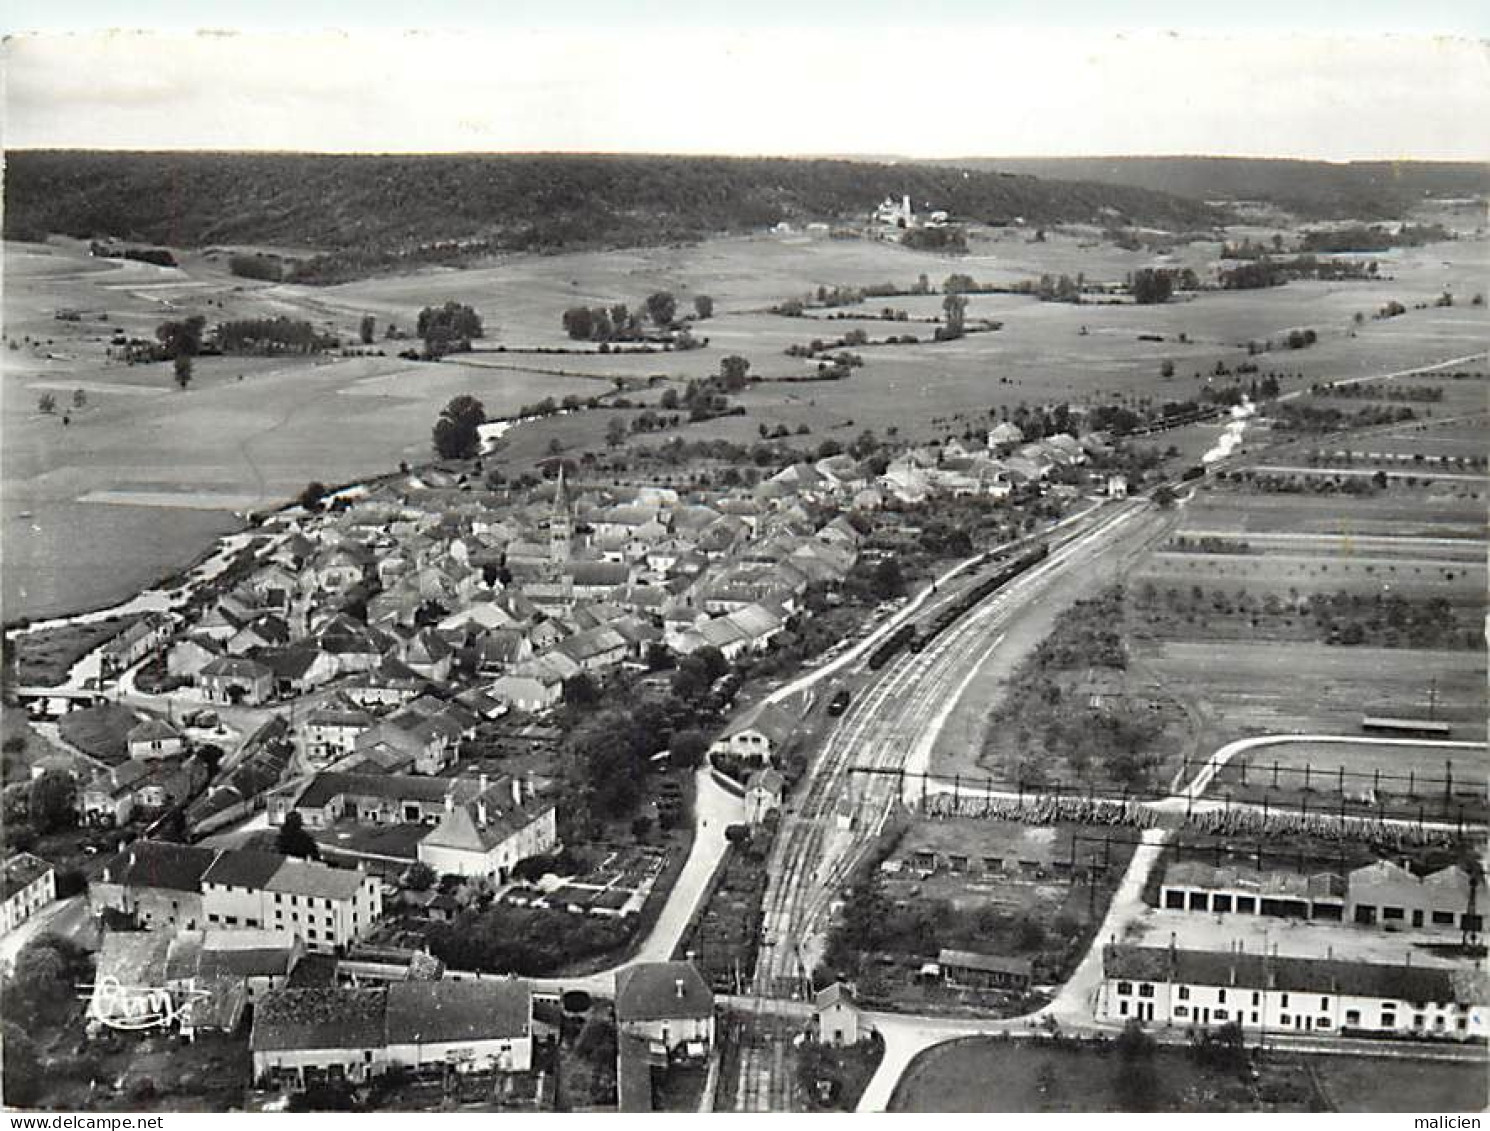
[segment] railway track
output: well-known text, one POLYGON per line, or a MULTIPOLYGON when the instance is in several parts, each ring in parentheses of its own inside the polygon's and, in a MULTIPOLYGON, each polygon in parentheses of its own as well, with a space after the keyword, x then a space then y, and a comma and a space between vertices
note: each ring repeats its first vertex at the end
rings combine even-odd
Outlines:
POLYGON ((828 740, 811 771, 805 793, 786 816, 769 860, 767 889, 763 904, 763 944, 754 983, 759 994, 793 987, 795 997, 810 992, 811 958, 801 949, 822 924, 838 890, 871 845, 900 801, 894 774, 861 775, 862 786, 855 797, 850 770, 867 767, 891 770, 902 767, 915 748, 934 739, 937 717, 957 701, 964 672, 975 670, 998 641, 992 629, 1012 604, 1029 598, 1056 571, 1091 554, 1106 537, 1142 510, 1142 504, 1134 502, 1109 511, 1086 529, 1067 534, 1047 559, 991 595, 931 641, 923 651, 898 657, 850 710, 828 740))

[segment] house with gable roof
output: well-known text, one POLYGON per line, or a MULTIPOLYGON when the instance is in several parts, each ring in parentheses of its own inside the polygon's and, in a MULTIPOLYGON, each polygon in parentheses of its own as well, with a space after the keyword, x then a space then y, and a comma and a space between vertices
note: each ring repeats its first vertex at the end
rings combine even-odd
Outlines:
POLYGON ((615 1012, 617 1029, 623 1034, 659 1044, 669 1053, 682 1046, 701 1045, 704 1052, 713 1046, 716 1036, 714 995, 695 965, 688 961, 633 963, 623 968, 615 975, 615 1012))
POLYGON ((790 711, 778 704, 766 703, 727 730, 710 747, 711 753, 721 753, 766 762, 783 751, 799 721, 790 711))
POLYGON ((448 793, 445 812, 433 830, 418 843, 418 859, 440 874, 454 874, 506 883, 515 864, 525 858, 549 854, 558 846, 555 804, 535 794, 528 784, 516 777, 502 777, 469 800, 458 802, 448 793))

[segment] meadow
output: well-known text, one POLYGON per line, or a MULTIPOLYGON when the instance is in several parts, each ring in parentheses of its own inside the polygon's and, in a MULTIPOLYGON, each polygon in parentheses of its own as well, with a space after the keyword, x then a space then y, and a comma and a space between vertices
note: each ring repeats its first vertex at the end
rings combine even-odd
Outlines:
POLYGON ((1259 1077, 1244 1080, 1235 1073, 1203 1066, 1178 1049, 1160 1048, 1152 1054, 1153 1089, 1139 1094, 1121 1078, 1134 1070, 1117 1055, 1080 1048, 972 1037, 938 1046, 916 1057, 897 1086, 888 1109, 896 1112, 1223 1111, 1433 1111, 1482 1109, 1487 1098, 1483 1062, 1428 1062, 1342 1056, 1309 1057, 1274 1053, 1258 1061, 1259 1077))
POLYGON ((1356 734, 1364 714, 1427 715, 1431 695, 1439 718, 1456 724, 1456 738, 1483 737, 1486 661, 1483 653, 1331 646, 1321 644, 1233 641, 1224 642, 1167 640, 1137 647, 1135 652, 1177 692, 1199 698, 1213 721, 1211 749, 1232 739, 1258 734, 1285 733, 1356 734))
MULTIPOLYGON (((876 241, 791 234, 720 238, 683 246, 506 257, 467 269, 434 268, 320 288, 244 280, 227 273, 227 251, 180 252, 180 269, 92 259, 79 241, 5 245, 5 329, 18 348, 0 349, 0 430, 3 434, 4 614, 7 621, 108 605, 195 558, 215 536, 240 526, 244 514, 291 499, 309 481, 346 482, 430 458, 430 426, 443 403, 456 393, 475 393, 491 415, 510 415, 547 397, 594 396, 614 380, 663 376, 671 384, 717 372, 721 356, 738 352, 762 377, 800 377, 815 365, 783 355, 788 346, 862 327, 874 337, 910 332, 929 340, 929 324, 795 319, 764 313, 770 305, 826 285, 913 284, 924 273, 934 289, 953 271, 1001 284, 1062 271, 1109 283, 1152 263, 1210 270, 1219 244, 1185 243, 1163 258, 1101 242, 1094 228, 1053 229, 1038 244, 1024 228, 975 233, 969 256, 952 258, 876 241), (166 364, 128 366, 103 357, 112 330, 148 339, 163 319, 203 313, 209 321, 282 315, 305 319, 351 343, 363 314, 377 318, 380 348, 392 355, 408 344, 381 340, 389 322, 408 331, 424 304, 469 301, 483 316, 487 331, 476 352, 434 366, 387 357, 199 358, 190 390, 178 392, 166 364), (673 291, 685 313, 697 293, 713 296, 717 314, 694 328, 710 345, 689 353, 536 355, 516 349, 571 347, 559 324, 565 307, 624 301, 635 307, 659 288, 673 291), (55 416, 36 411, 46 391, 58 399, 55 416), (63 307, 82 312, 79 322, 53 318, 63 307)), ((1005 294, 972 296, 967 316, 997 318, 1004 327, 951 342, 857 348, 866 364, 842 382, 757 383, 735 399, 749 414, 687 426, 674 435, 754 441, 760 424, 810 429, 802 444, 851 439, 865 428, 926 440, 984 428, 1002 405, 1186 399, 1201 392, 1215 364, 1245 358, 1245 343, 1306 325, 1320 329, 1317 346, 1258 356, 1259 367, 1286 370, 1285 390, 1316 380, 1444 361, 1484 342, 1485 308, 1430 308, 1354 329, 1349 317, 1387 301, 1428 302, 1447 285, 1466 291, 1484 271, 1485 241, 1463 240, 1380 257, 1393 279, 1374 283, 1298 283, 1268 291, 1212 292, 1162 306, 1056 304, 1005 294), (1160 376, 1164 360, 1175 361, 1175 376, 1160 376)), ((528 424, 510 436, 497 462, 518 470, 545 454, 555 437, 566 450, 601 449, 608 413, 581 413, 528 424)), ((859 314, 890 306, 927 318, 940 310, 939 295, 870 299, 859 314)))

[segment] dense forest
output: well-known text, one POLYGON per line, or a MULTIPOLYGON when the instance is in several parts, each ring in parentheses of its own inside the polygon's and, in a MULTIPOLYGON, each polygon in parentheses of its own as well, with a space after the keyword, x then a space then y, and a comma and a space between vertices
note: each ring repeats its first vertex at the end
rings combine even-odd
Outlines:
POLYGON ((979 158, 949 160, 943 163, 979 171, 994 171, 1143 188, 1198 200, 1221 201, 1270 201, 1306 219, 1339 219, 1388 220, 1401 218, 1409 206, 1426 198, 1483 198, 1490 195, 1490 165, 1470 162, 1333 162, 1253 158, 1167 156, 1163 157, 979 158))
POLYGON ((1201 203, 1139 188, 1035 179, 925 165, 888 166, 860 161, 561 155, 341 156, 270 154, 17 151, 8 154, 4 235, 15 240, 53 233, 148 242, 177 247, 247 244, 299 246, 325 253, 298 265, 290 277, 324 282, 414 262, 435 262, 502 250, 544 251, 664 243, 805 220, 862 220, 884 197, 904 193, 966 220, 1004 222, 1020 216, 1035 224, 1120 217, 1130 223, 1190 229, 1218 222, 1219 213, 1201 203))

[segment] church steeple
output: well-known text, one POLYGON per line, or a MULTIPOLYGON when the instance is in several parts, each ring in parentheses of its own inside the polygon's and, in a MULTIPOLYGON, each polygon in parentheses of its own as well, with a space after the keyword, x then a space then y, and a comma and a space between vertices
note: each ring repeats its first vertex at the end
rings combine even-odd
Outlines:
POLYGON ((571 556, 573 532, 573 522, 565 485, 564 466, 562 462, 560 464, 552 511, 549 522, 549 548, 551 561, 557 564, 567 563, 571 556))

